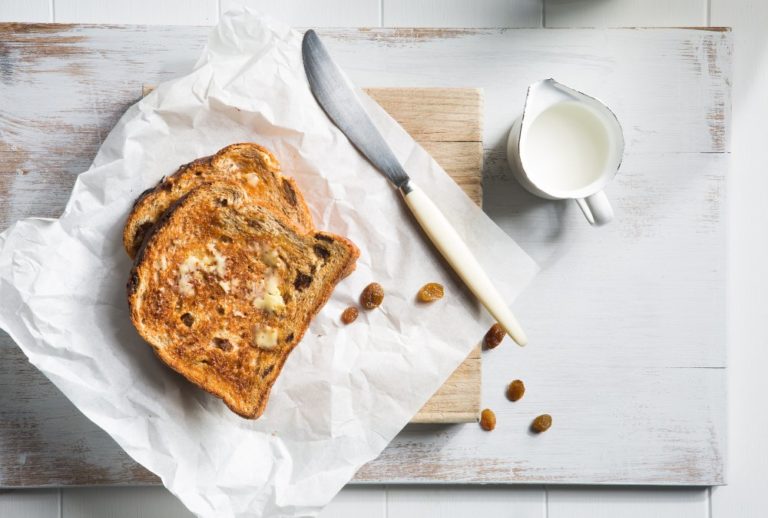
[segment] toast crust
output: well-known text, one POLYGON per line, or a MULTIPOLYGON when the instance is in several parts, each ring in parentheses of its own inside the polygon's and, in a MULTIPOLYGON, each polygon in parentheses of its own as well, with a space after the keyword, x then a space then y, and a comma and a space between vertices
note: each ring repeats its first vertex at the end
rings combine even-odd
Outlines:
POLYGON ((240 185, 255 202, 268 208, 301 233, 311 232, 314 228, 311 215, 294 179, 281 174, 278 161, 268 149, 253 143, 238 143, 225 147, 213 155, 198 159, 182 166, 172 175, 162 179, 156 186, 145 191, 138 197, 124 226, 123 243, 129 257, 134 258, 151 228, 169 208, 173 203, 201 184, 221 180, 231 181, 240 185))
POLYGON ((246 418, 257 418, 263 413, 272 387, 290 353, 300 341, 313 318, 327 301, 337 283, 353 270, 359 251, 348 239, 328 233, 315 231, 303 235, 266 207, 251 203, 250 195, 239 183, 216 182, 199 186, 176 201, 156 223, 138 251, 128 284, 128 296, 132 321, 139 333, 163 362, 196 385, 220 398, 236 413, 246 418))

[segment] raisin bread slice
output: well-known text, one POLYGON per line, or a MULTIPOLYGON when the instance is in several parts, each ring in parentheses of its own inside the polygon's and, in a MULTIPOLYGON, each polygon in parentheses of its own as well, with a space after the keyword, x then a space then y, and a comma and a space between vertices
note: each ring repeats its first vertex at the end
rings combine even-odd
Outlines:
POLYGON ((158 185, 142 193, 136 201, 124 227, 123 240, 124 246, 131 259, 135 256, 149 230, 172 203, 202 183, 220 180, 234 181, 240 184, 254 201, 272 210, 302 233, 310 232, 314 227, 309 210, 293 178, 283 176, 276 158, 264 147, 251 143, 240 143, 225 147, 214 155, 196 160, 182 166, 172 175, 160 181, 158 185))
POLYGON ((263 412, 271 389, 289 354, 302 338, 312 319, 328 299, 336 284, 354 269, 359 251, 347 238, 323 232, 301 233, 265 207, 251 203, 248 193, 238 183, 218 182, 200 186, 192 190, 165 213, 145 241, 137 255, 128 284, 128 294, 131 318, 137 330, 166 364, 203 389, 221 398, 236 413, 247 418, 258 418, 263 412))

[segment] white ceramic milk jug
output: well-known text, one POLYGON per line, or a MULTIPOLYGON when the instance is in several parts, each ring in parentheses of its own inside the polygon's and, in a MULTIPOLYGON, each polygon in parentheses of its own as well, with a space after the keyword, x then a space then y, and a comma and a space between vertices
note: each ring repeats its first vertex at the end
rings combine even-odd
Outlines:
POLYGON ((598 100, 558 83, 551 78, 533 84, 529 87, 522 116, 514 124, 510 132, 507 145, 507 155, 513 173, 525 189, 538 196, 549 199, 574 199, 591 225, 601 225, 613 220, 613 210, 603 190, 619 169, 623 155, 624 141, 621 127, 614 113, 598 100))

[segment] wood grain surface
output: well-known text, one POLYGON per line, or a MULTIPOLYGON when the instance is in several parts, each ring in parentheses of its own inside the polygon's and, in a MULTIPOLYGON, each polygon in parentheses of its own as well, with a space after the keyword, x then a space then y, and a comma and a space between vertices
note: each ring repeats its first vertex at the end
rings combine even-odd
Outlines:
MULTIPOLYGON (((730 144, 730 85, 731 35, 726 31, 670 29, 580 30, 337 29, 321 31, 335 57, 358 86, 482 87, 485 93, 484 148, 484 209, 542 265, 542 272, 515 306, 532 339, 528 348, 501 347, 484 356, 482 401, 498 413, 498 429, 489 434, 472 425, 423 425, 407 427, 380 456, 357 473, 358 482, 470 482, 672 484, 723 484, 725 456, 725 225, 723 209, 730 144), (618 219, 604 229, 589 228, 571 204, 546 202, 525 194, 509 176, 503 148, 510 124, 520 113, 527 84, 549 76, 601 98, 612 107, 624 125, 627 151, 620 175, 607 189, 618 219), (523 400, 512 405, 503 397, 504 386, 511 378, 524 378, 529 389, 523 400), (526 432, 531 419, 542 411, 554 415, 554 426, 544 436, 526 432)), ((3 25, 0 37, 0 229, 28 216, 59 216, 77 173, 87 168, 101 141, 125 108, 136 100, 142 82, 159 82, 184 73, 193 65, 208 33, 206 28, 3 25)), ((0 484, 7 486, 157 483, 156 479, 129 459, 106 435, 85 419, 32 367, 4 334, 0 341, 0 484)))

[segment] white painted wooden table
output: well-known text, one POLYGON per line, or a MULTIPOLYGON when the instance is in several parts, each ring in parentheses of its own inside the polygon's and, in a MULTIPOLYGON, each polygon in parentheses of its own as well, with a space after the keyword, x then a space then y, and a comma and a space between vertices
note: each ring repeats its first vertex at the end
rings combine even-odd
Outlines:
MULTIPOLYGON (((762 0, 673 0, 546 0, 546 6, 539 0, 414 1, 402 0, 289 0, 282 2, 263 0, 251 2, 295 25, 355 26, 360 25, 504 26, 729 25, 735 28, 734 123, 732 174, 729 196, 730 243, 729 334, 731 441, 728 487, 706 490, 550 488, 374 487, 345 489, 323 515, 327 517, 361 516, 384 517, 433 516, 460 517, 482 513, 497 516, 591 516, 760 517, 768 515, 765 493, 768 464, 768 421, 762 400, 768 389, 768 378, 762 372, 768 356, 766 322, 768 315, 768 246, 764 237, 768 222, 763 196, 768 190, 768 148, 760 135, 767 112, 768 62, 764 25, 768 9, 762 0)), ((0 5, 0 17, 4 20, 184 24, 212 24, 223 6, 212 0, 154 2, 143 0, 108 5, 96 0, 4 0, 0 5)), ((0 516, 66 517, 105 516, 187 516, 182 508, 161 489, 74 489, 13 492, 0 495, 0 516)))

